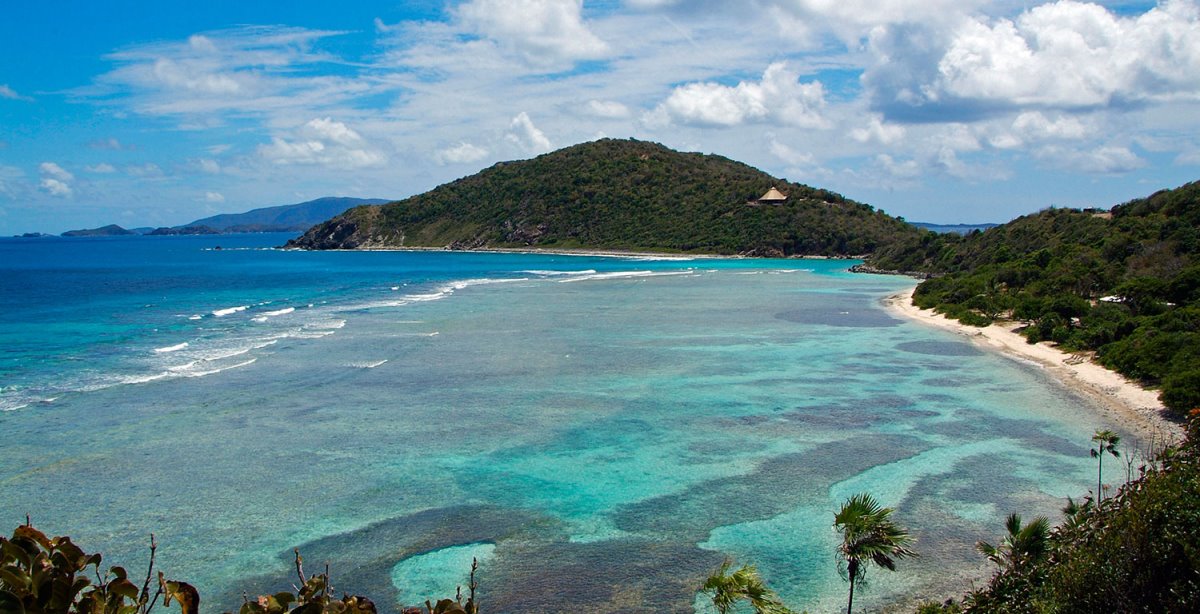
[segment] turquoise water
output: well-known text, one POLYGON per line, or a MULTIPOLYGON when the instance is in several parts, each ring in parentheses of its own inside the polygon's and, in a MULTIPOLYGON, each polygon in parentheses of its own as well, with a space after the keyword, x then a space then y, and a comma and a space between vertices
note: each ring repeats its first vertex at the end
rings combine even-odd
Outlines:
POLYGON ((203 611, 236 608, 242 596, 290 587, 292 547, 300 547, 310 571, 329 563, 337 590, 369 595, 385 610, 454 593, 478 556, 480 594, 487 612, 692 612, 695 586, 728 555, 754 564, 791 605, 817 613, 841 607, 846 587, 836 572, 832 513, 853 492, 872 491, 916 534, 921 558, 903 562, 896 573, 872 571, 855 600, 866 610, 912 596, 967 588, 959 576, 987 569, 972 544, 997 537, 1008 512, 1056 514, 1066 496, 1085 493, 1095 476, 1087 441, 1094 429, 1110 427, 1083 400, 1050 383, 1038 369, 977 350, 957 336, 894 319, 879 308, 879 298, 913 283, 904 279, 849 274, 840 261, 662 260, 503 254, 286 252, 256 248, 283 243, 279 236, 0 241, 4 277, 0 362, 0 517, 15 526, 29 513, 43 530, 70 534, 114 564, 141 567, 151 530, 158 536, 160 568, 199 587, 203 611))

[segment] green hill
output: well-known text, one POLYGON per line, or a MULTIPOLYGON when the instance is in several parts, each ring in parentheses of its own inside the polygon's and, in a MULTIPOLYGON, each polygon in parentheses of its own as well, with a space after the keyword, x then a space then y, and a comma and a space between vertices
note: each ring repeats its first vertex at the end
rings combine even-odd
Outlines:
POLYGON ((545 248, 587 248, 780 256, 803 255, 863 255, 906 238, 915 238, 920 231, 904 222, 831 192, 781 180, 746 165, 719 156, 677 152, 655 143, 607 139, 565 148, 530 160, 497 164, 477 174, 441 186, 423 194, 378 207, 358 207, 313 228, 287 245, 307 249, 338 249, 404 247, 445 247, 456 249, 524 247, 545 248), (789 196, 783 204, 749 205, 773 186, 789 196))
POLYGON ((934 308, 970 324, 985 325, 999 318, 1011 318, 1029 323, 1024 332, 1031 343, 1048 339, 1071 351, 1095 351, 1099 362, 1143 383, 1161 387, 1164 405, 1181 413, 1200 406, 1200 181, 1113 207, 1110 211, 1092 210, 1048 209, 984 231, 961 236, 927 234, 884 247, 867 264, 881 269, 922 271, 934 277, 918 286, 913 302, 922 307, 934 308))

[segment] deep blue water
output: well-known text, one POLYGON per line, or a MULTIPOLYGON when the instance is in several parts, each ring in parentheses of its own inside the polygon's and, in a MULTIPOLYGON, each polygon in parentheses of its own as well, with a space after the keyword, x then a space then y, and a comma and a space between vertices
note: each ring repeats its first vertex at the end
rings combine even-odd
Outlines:
POLYGON ((634 612, 692 611, 695 585, 727 555, 754 564, 795 608, 829 612, 841 606, 845 588, 834 566, 832 514, 854 492, 872 491, 916 533, 921 556, 894 573, 874 572, 855 600, 865 608, 964 587, 962 576, 987 570, 972 544, 997 537, 1008 512, 1055 514, 1065 496, 1084 494, 1095 475, 1086 447, 1092 430, 1109 426, 1084 401, 1053 385, 1035 368, 978 350, 959 337, 893 319, 878 302, 911 280, 849 274, 844 260, 653 259, 431 252, 300 252, 273 250, 287 235, 0 240, 0 519, 16 526, 27 512, 46 531, 70 534, 114 563, 140 568, 149 532, 158 535, 161 568, 200 587, 204 611, 236 608, 242 596, 290 587, 290 553, 298 546, 311 566, 329 561, 338 589, 371 595, 384 610, 455 592, 473 555, 481 559, 481 592, 488 612, 634 612))

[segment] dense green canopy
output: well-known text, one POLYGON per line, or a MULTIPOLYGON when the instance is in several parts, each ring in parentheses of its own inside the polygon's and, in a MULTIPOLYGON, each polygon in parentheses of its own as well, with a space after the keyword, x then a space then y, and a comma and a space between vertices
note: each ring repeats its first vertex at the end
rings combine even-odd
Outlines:
POLYGON ((378 207, 359 207, 314 228, 288 245, 312 249, 378 247, 446 247, 467 249, 505 247, 590 248, 778 256, 805 255, 862 255, 922 233, 911 225, 835 193, 789 182, 720 156, 676 152, 658 144, 631 140, 604 139, 559 150, 530 160, 502 163, 412 198, 378 207), (773 187, 788 197, 780 204, 755 202, 773 187))

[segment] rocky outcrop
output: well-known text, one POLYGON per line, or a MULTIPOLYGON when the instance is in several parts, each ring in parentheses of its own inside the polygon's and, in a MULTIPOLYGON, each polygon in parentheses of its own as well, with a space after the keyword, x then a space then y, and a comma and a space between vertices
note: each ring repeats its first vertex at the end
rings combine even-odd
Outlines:
POLYGON ((914 271, 900 271, 884 269, 863 263, 852 266, 849 270, 852 272, 859 273, 890 275, 898 275, 911 277, 922 280, 931 278, 932 276, 926 272, 914 271))
POLYGON ((299 237, 290 240, 286 243, 285 248, 292 248, 322 250, 335 249, 355 249, 361 246, 362 241, 360 236, 358 223, 343 216, 339 216, 311 228, 299 237))

